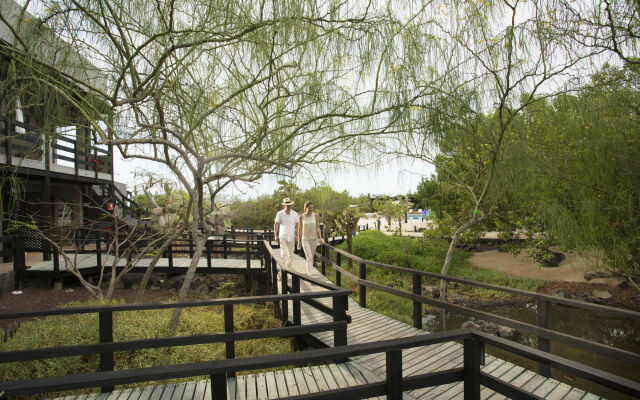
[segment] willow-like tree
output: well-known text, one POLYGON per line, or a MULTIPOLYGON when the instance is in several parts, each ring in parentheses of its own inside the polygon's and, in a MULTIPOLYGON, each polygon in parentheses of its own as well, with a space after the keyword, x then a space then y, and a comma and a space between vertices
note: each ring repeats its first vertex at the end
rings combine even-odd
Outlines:
MULTIPOLYGON (((290 174, 297 169, 339 160, 362 148, 357 138, 386 132, 396 119, 392 113, 408 100, 386 79, 369 80, 370 76, 382 77, 377 55, 390 45, 394 15, 374 2, 351 3, 330 1, 281 2, 273 1, 225 1, 41 0, 40 21, 27 21, 23 13, 13 31, 14 41, 4 49, 15 65, 15 81, 45 81, 48 93, 65 94, 65 99, 85 117, 91 129, 97 131, 102 143, 118 146, 125 158, 136 158, 162 164, 188 194, 191 208, 189 231, 196 242, 194 256, 179 294, 179 301, 185 299, 207 238, 213 232, 218 194, 238 182, 254 182, 266 174, 290 174), (50 79, 37 55, 45 46, 52 55, 69 47, 87 58, 68 57, 62 61, 51 58, 46 67, 65 79, 50 79), (69 71, 94 69, 110 78, 105 88, 75 75, 69 71), (51 32, 53 38, 43 46, 41 31, 51 32), (98 99, 101 109, 88 99, 98 99)), ((174 331, 180 314, 178 309, 171 323, 174 331)))
MULTIPOLYGON (((506 162, 504 156, 515 143, 513 138, 527 133, 513 129, 513 122, 522 111, 535 102, 578 87, 595 58, 605 51, 600 47, 583 45, 567 36, 567 21, 558 21, 564 2, 480 1, 469 2, 445 2, 414 15, 397 28, 397 40, 407 44, 403 47, 397 46, 395 75, 397 83, 408 89, 407 98, 414 98, 410 106, 402 110, 403 129, 394 145, 396 154, 415 158, 435 165, 441 181, 447 182, 440 187, 450 192, 449 196, 460 200, 460 210, 454 215, 450 246, 442 268, 442 274, 448 274, 454 248, 463 233, 482 222, 498 208, 503 188, 495 178, 515 165, 506 162), (425 47, 428 51, 418 52, 425 47)), ((441 293, 446 296, 446 285, 443 280, 441 293)))

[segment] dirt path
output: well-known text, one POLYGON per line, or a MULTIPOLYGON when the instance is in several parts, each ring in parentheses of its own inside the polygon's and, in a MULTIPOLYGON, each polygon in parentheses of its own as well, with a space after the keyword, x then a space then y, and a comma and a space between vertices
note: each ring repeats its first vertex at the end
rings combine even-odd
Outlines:
MULTIPOLYGON (((487 250, 489 251, 475 252, 471 256, 470 261, 474 266, 485 269, 489 269, 499 271, 510 276, 543 280, 548 281, 585 282, 584 276, 584 272, 589 269, 584 259, 574 255, 567 255, 558 267, 550 268, 544 268, 529 259, 526 253, 522 253, 517 256, 507 252, 502 252, 498 250, 487 250)), ((592 282, 595 283, 606 283, 604 282, 592 282)))

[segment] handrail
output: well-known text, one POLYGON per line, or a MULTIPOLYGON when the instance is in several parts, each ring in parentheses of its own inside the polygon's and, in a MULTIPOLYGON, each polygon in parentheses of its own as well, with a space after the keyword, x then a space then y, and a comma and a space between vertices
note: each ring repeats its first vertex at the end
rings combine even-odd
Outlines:
MULTIPOLYGON (((343 274, 349 279, 358 284, 360 289, 360 305, 366 308, 366 287, 372 288, 413 301, 413 321, 416 328, 422 329, 422 304, 426 304, 443 309, 486 320, 517 329, 528 331, 538 337, 538 348, 543 351, 550 352, 550 340, 553 340, 635 365, 640 365, 640 354, 638 354, 549 329, 549 320, 548 303, 553 303, 585 309, 635 319, 640 319, 640 313, 634 311, 576 301, 532 292, 458 278, 386 264, 364 259, 328 244, 323 243, 322 254, 316 253, 323 263, 332 266, 336 271, 336 280, 338 285, 343 274), (537 325, 534 325, 461 306, 423 296, 422 291, 422 277, 436 278, 465 284, 534 298, 537 302, 537 325), (410 292, 370 281, 366 279, 366 269, 367 265, 379 267, 399 272, 410 273, 413 277, 413 290, 410 292), (360 264, 358 276, 342 268, 342 256, 352 259, 360 264), (326 250, 334 250, 336 254, 336 263, 326 255, 326 250)), ((540 364, 540 373, 545 376, 550 376, 550 370, 548 365, 540 364)))
POLYGON ((487 343, 534 360, 547 363, 558 369, 595 382, 633 396, 640 396, 640 384, 566 359, 469 329, 458 330, 394 339, 377 342, 282 354, 228 360, 199 362, 167 366, 152 367, 35 379, 0 383, 0 397, 9 397, 47 392, 100 386, 104 387, 122 384, 206 375, 211 375, 211 389, 213 398, 227 398, 226 376, 236 372, 278 367, 306 365, 310 363, 343 360, 349 357, 380 353, 386 353, 386 380, 381 382, 334 390, 323 395, 348 393, 354 398, 384 395, 393 400, 402 398, 403 391, 463 381, 465 399, 479 399, 481 384, 501 394, 513 397, 533 398, 531 394, 525 390, 511 385, 480 370, 482 344, 487 343), (402 377, 402 351, 411 348, 458 340, 463 341, 463 367, 406 377, 402 377))
MULTIPOLYGON (((351 254, 326 243, 321 244, 359 263, 363 262, 369 265, 383 268, 399 272, 404 272, 412 274, 417 274, 421 276, 449 281, 512 294, 540 299, 551 303, 555 303, 585 309, 591 311, 596 311, 628 318, 640 319, 640 312, 603 305, 590 303, 539 293, 497 285, 448 276, 440 274, 387 264, 365 259, 351 254)), ((325 257, 325 261, 329 261, 325 257)))

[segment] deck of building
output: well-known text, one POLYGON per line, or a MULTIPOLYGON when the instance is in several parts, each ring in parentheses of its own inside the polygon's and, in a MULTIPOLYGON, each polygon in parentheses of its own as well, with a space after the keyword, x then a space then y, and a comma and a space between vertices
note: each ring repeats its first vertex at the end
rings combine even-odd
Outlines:
MULTIPOLYGON (((385 354, 380 354, 355 357, 348 362, 241 375, 227 380, 229 400, 275 399, 347 387, 365 383, 385 381, 385 354)), ((487 354, 483 371, 521 388, 541 398, 557 400, 594 400, 600 397, 528 370, 487 354)), ((355 301, 349 298, 348 313, 352 319, 347 331, 348 344, 357 344, 418 335, 426 332, 359 306, 355 301)), ((120 390, 107 393, 67 397, 63 400, 210 400, 210 380, 201 380, 120 390)), ((456 342, 448 342, 429 346, 413 348, 402 352, 403 376, 407 376, 459 367, 463 365, 463 346, 456 342)), ((439 400, 463 398, 463 383, 459 382, 440 386, 404 392, 405 399, 430 399, 439 400)), ((302 324, 322 322, 328 322, 331 317, 303 303, 301 303, 302 324)), ((333 343, 333 334, 329 332, 313 334, 314 338, 330 347, 333 343)), ((481 388, 481 399, 501 400, 505 397, 487 388, 481 388)), ((306 275, 306 262, 296 255, 291 270, 306 275)), ((301 292, 311 291, 310 284, 300 281, 301 292)), ((329 281, 321 273, 314 269, 313 278, 329 281)), ((294 307, 289 301, 289 308, 294 307)))

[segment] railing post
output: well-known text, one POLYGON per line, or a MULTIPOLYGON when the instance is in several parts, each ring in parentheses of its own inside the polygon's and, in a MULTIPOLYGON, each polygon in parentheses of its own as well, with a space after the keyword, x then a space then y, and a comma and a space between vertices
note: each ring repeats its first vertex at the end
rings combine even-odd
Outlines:
MULTIPOLYGON (((362 308, 366 308, 366 286, 359 284, 359 303, 362 308)), ((366 265, 365 261, 360 263, 359 272, 359 279, 366 280, 366 265)))
POLYGON ((18 291, 22 278, 22 276, 25 270, 25 260, 24 243, 24 239, 19 236, 15 236, 13 246, 13 257, 14 279, 14 289, 18 291))
MULTIPOLYGON (((234 331, 233 306, 233 304, 225 304, 223 308, 224 308, 224 325, 225 333, 233 333, 234 331)), ((226 359, 235 359, 235 342, 232 340, 228 341, 225 341, 225 351, 226 359)), ((228 376, 235 376, 234 372, 228 374, 228 376)))
POLYGON ((188 237, 189 245, 189 254, 190 258, 193 258, 194 252, 193 241, 193 237, 191 233, 189 233, 189 239, 188 237))
POLYGON ((207 268, 212 268, 211 253, 211 240, 207 239, 206 243, 205 241, 206 249, 206 254, 207 264, 207 268))
POLYGON ((102 253, 101 255, 102 250, 102 246, 101 246, 104 235, 102 232, 98 232, 96 236, 96 245, 95 243, 96 249, 96 263, 99 270, 103 269, 102 268, 102 253))
POLYGON ((400 400, 403 398, 402 377, 402 350, 392 350, 387 352, 386 353, 386 370, 387 392, 387 399, 392 400, 400 400))
MULTIPOLYGON (((174 267, 173 262, 173 244, 174 243, 170 242, 167 249, 168 263, 169 268, 171 268, 172 269, 174 267)), ((173 275, 171 272, 170 275, 173 275)))
POLYGON ((222 247, 223 245, 223 259, 227 259, 228 258, 227 253, 227 235, 225 234, 223 234, 222 247))
MULTIPOLYGON (((413 324, 415 328, 422 329, 422 303, 418 301, 414 300, 413 303, 413 324)), ((417 295, 421 295, 422 283, 422 276, 416 273, 413 273, 413 294, 417 295)))
MULTIPOLYGON (((286 270, 282 269, 282 280, 281 282, 282 294, 287 294, 288 292, 288 274, 286 270)), ((288 318, 288 302, 285 298, 282 301, 282 321, 287 324, 288 318)))
MULTIPOLYGON (((341 272, 336 269, 336 285, 340 287, 341 285, 341 272)), ((342 265, 342 254, 338 252, 336 254, 336 263, 340 268, 342 265)))
POLYGON ((210 375, 211 383, 211 400, 227 400, 227 389, 226 374, 222 373, 218 373, 220 374, 210 375))
MULTIPOLYGON (((301 326, 301 301, 298 299, 292 301, 293 305, 293 326, 301 326)), ((291 293, 300 293, 300 280, 298 276, 292 274, 292 282, 291 293)), ((300 341, 298 336, 290 337, 290 351, 292 352, 296 351, 299 347, 299 343, 300 341)))
POLYGON ((54 278, 54 286, 55 290, 60 290, 62 286, 58 286, 61 285, 60 272, 60 265, 59 254, 57 246, 52 246, 53 250, 53 256, 54 278))
MULTIPOLYGON (((272 279, 271 277, 273 283, 272 287, 272 291, 274 295, 278 294, 277 266, 275 259, 269 254, 271 269, 272 279)), ((274 303, 274 318, 282 318, 282 313, 280 309, 280 303, 276 300, 274 303)))
MULTIPOLYGON (((332 297, 333 315, 333 321, 336 322, 342 321, 346 321, 346 314, 347 302, 348 300, 346 295, 336 295, 332 297)), ((347 328, 334 328, 334 347, 347 345, 347 328)))
POLYGON ((251 260, 250 253, 251 245, 249 239, 246 243, 246 265, 247 269, 250 269, 251 267, 251 260))
POLYGON ((464 400, 480 400, 480 374, 481 352, 481 347, 479 342, 472 338, 464 339, 464 400))
MULTIPOLYGON (((537 323, 538 327, 545 328, 549 328, 549 304, 546 300, 538 298, 537 301, 537 308, 536 312, 537 316, 537 323)), ((550 352, 550 341, 547 339, 539 336, 537 337, 538 343, 538 349, 546 352, 550 352)), ((539 363, 539 374, 546 377, 551 377, 550 372, 551 373, 549 365, 543 363, 539 363)))
POLYGON ((327 248, 324 244, 321 244, 321 249, 320 253, 322 257, 321 260, 321 271, 322 275, 326 275, 326 262, 327 248))
MULTIPOLYGON (((109 343, 113 342, 113 320, 111 311, 99 311, 99 335, 100 343, 109 343)), ((107 353, 100 353, 100 371, 113 371, 114 367, 113 352, 109 352, 107 353)), ((110 392, 114 390, 114 386, 104 386, 100 388, 102 392, 110 392)))

